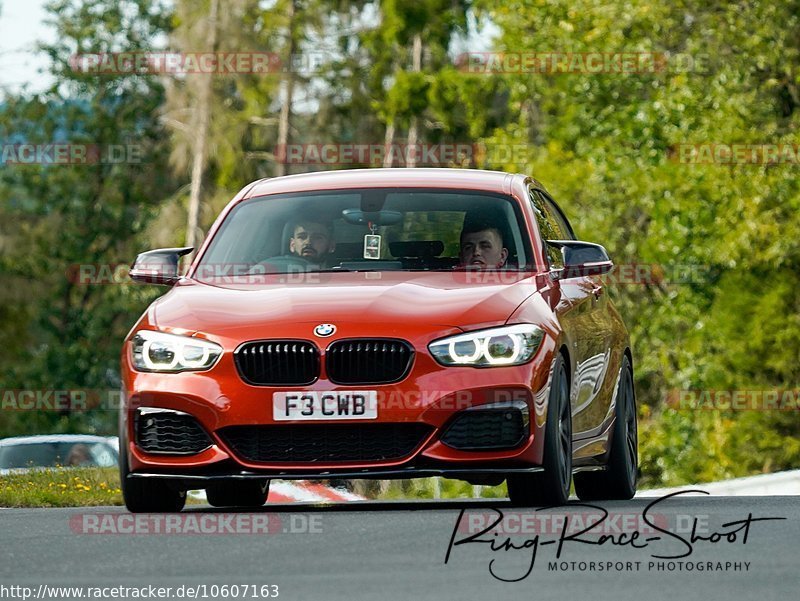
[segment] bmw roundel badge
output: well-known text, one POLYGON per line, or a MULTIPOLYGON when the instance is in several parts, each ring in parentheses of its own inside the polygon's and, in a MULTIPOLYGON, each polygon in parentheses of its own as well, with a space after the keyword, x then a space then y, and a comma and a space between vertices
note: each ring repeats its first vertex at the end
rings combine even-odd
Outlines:
POLYGON ((319 337, 328 337, 332 335, 336 330, 336 326, 332 324, 325 323, 317 325, 314 329, 314 334, 319 337))

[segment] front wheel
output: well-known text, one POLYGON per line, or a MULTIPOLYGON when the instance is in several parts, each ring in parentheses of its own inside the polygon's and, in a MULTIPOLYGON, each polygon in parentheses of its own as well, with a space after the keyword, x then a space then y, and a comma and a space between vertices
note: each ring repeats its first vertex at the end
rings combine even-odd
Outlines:
POLYGON ((616 412, 608 461, 605 472, 589 472, 576 474, 574 479, 577 496, 582 500, 629 500, 636 494, 638 475, 638 432, 637 417, 632 368, 626 355, 623 360, 615 412, 616 412))
POLYGON ((571 411, 568 378, 563 358, 560 354, 554 363, 544 436, 543 472, 528 474, 512 474, 507 479, 508 494, 513 506, 525 506, 560 505, 568 501, 572 476, 572 430, 571 411))
POLYGON ((186 491, 180 489, 168 480, 158 479, 129 478, 128 454, 127 443, 124 437, 120 437, 120 455, 119 460, 120 482, 123 499, 127 509, 133 513, 145 513, 178 512, 182 510, 186 502, 186 491))

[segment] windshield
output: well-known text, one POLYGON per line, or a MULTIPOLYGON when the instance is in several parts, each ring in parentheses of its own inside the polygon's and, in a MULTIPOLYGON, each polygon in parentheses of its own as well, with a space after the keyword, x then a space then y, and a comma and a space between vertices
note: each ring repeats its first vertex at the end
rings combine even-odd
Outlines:
POLYGON ((112 467, 117 465, 118 456, 115 450, 108 444, 97 442, 37 442, 9 445, 0 447, 0 468, 7 469, 37 467, 76 466, 89 466, 112 467))
POLYGON ((198 264, 193 277, 202 280, 216 277, 272 273, 328 271, 352 271, 494 269, 518 270, 527 267, 531 256, 518 204, 510 197, 491 193, 436 189, 358 189, 274 195, 247 200, 236 206, 227 217, 198 264))

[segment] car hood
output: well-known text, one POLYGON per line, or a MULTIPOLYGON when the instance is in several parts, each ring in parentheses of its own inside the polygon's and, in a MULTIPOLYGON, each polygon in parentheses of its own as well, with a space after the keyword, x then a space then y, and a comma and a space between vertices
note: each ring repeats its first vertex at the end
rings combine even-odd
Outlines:
POLYGON ((281 281, 283 276, 262 276, 260 281, 232 280, 208 282, 184 279, 154 304, 152 317, 157 327, 228 336, 249 336, 260 326, 272 326, 284 330, 287 323, 330 323, 387 324, 398 326, 409 324, 454 327, 468 329, 505 322, 525 299, 536 292, 535 280, 529 273, 503 272, 348 272, 295 275, 292 282, 281 281))

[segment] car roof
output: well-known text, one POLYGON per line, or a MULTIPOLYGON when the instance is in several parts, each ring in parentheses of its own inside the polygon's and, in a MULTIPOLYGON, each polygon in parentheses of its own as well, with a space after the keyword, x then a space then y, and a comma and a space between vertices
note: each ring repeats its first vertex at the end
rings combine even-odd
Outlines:
POLYGON ((397 187, 444 188, 461 188, 509 194, 512 188, 512 180, 526 176, 497 171, 469 169, 424 168, 377 168, 373 169, 354 169, 321 171, 270 178, 255 182, 242 199, 278 193, 344 189, 348 188, 397 187))
POLYGON ((75 434, 55 434, 53 435, 39 435, 12 437, 0 439, 0 446, 7 446, 19 444, 52 443, 56 443, 60 442, 67 443, 96 443, 100 442, 109 444, 109 438, 95 435, 75 434))

